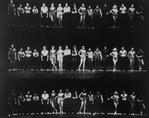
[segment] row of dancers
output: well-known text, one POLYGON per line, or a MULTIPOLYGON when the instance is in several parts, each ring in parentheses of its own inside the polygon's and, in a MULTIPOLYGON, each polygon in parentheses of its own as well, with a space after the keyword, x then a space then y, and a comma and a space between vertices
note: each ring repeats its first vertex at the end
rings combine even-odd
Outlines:
POLYGON ((129 96, 124 90, 120 95, 116 90, 111 97, 107 96, 107 90, 104 96, 103 96, 98 90, 96 94, 94 94, 90 91, 88 94, 84 88, 83 90, 80 94, 75 90, 73 95, 67 88, 65 93, 64 94, 61 88, 57 94, 54 89, 50 94, 45 90, 44 91, 40 96, 36 92, 32 95, 29 90, 26 94, 21 93, 17 96, 13 89, 11 93, 10 94, 8 100, 8 104, 10 105, 10 109, 9 116, 17 112, 22 115, 23 114, 25 115, 30 113, 33 112, 37 113, 41 112, 41 114, 48 113, 46 112, 58 113, 63 114, 63 111, 67 113, 70 112, 75 112, 75 113, 79 112, 79 114, 85 114, 86 112, 86 108, 90 106, 90 110, 89 112, 94 115, 101 112, 101 108, 104 103, 104 111, 106 115, 108 106, 107 101, 108 101, 112 100, 114 104, 114 115, 117 115, 117 110, 120 109, 123 115, 125 114, 129 115, 129 114, 133 115, 136 111, 136 103, 139 103, 140 111, 140 116, 141 114, 142 116, 145 109, 144 97, 141 93, 138 97, 133 91, 129 96), (15 111, 17 105, 19 110, 20 111, 15 111), (51 106, 51 110, 49 106, 49 104, 51 106), (26 114, 23 113, 26 112, 26 114), (63 109, 64 106, 64 111, 63 109))
POLYGON ((126 26, 127 22, 126 20, 128 20, 131 27, 132 26, 134 25, 134 19, 136 14, 138 17, 138 21, 139 25, 140 25, 144 22, 143 8, 141 5, 136 9, 132 3, 128 10, 124 4, 122 4, 119 9, 116 4, 111 7, 113 8, 109 9, 110 8, 106 5, 108 4, 104 4, 103 8, 100 8, 99 5, 95 5, 97 6, 93 9, 89 4, 88 9, 83 2, 82 4, 78 9, 75 3, 74 3, 72 8, 67 4, 69 3, 65 3, 65 5, 63 8, 61 3, 58 4, 58 7, 55 7, 54 2, 53 4, 52 2, 50 7, 47 7, 45 3, 42 3, 42 5, 39 10, 35 4, 32 9, 29 3, 26 3, 25 7, 21 4, 16 8, 15 3, 14 5, 13 0, 11 0, 9 5, 8 6, 8 13, 9 17, 11 20, 15 20, 15 17, 13 16, 17 16, 19 18, 18 22, 21 23, 25 17, 26 23, 26 24, 30 25, 31 19, 32 18, 34 25, 37 25, 37 19, 38 21, 40 17, 41 18, 42 26, 47 26, 49 22, 48 18, 50 18, 51 22, 52 22, 52 26, 64 27, 68 27, 70 26, 70 22, 71 20, 75 27, 77 26, 81 27, 79 26, 85 27, 85 21, 88 27, 94 27, 92 26, 98 27, 102 24, 101 22, 101 18, 103 18, 103 22, 106 24, 110 21, 106 22, 105 21, 109 19, 108 17, 110 13, 112 17, 110 18, 113 18, 113 27, 115 27, 116 26, 117 18, 120 17, 120 21, 122 26, 126 26), (78 16, 79 14, 79 19, 81 20, 78 20, 78 16), (58 19, 58 24, 57 22, 58 19), (86 20, 87 18, 87 22, 86 20))
POLYGON ((99 70, 101 65, 101 61, 103 61, 103 68, 105 72, 107 68, 107 62, 109 57, 112 57, 113 65, 113 70, 115 73, 117 66, 118 59, 120 62, 120 67, 121 71, 125 70, 126 72, 128 69, 133 72, 135 59, 136 57, 138 61, 138 69, 141 71, 144 64, 143 56, 143 52, 140 48, 136 53, 133 47, 127 52, 124 47, 123 45, 121 49, 118 53, 116 46, 115 46, 110 53, 106 46, 104 46, 104 48, 101 52, 97 46, 96 51, 92 51, 90 47, 87 52, 84 45, 79 51, 78 51, 76 46, 73 46, 73 50, 69 49, 68 44, 63 51, 62 46, 59 46, 58 50, 55 49, 55 46, 51 46, 51 50, 50 51, 45 47, 47 46, 43 46, 43 48, 40 53, 35 48, 33 52, 31 51, 30 47, 27 47, 27 50, 24 51, 22 47, 18 52, 16 49, 13 44, 12 44, 8 52, 8 58, 10 61, 10 65, 9 69, 10 71, 15 69, 16 64, 16 60, 17 60, 19 68, 20 69, 31 69, 31 65, 34 65, 34 69, 40 69, 40 63, 42 63, 42 66, 41 70, 45 69, 49 69, 48 67, 49 63, 48 62, 50 61, 52 65, 52 70, 57 70, 58 68, 61 72, 64 68, 67 71, 71 71, 72 68, 75 72, 78 69, 80 71, 82 67, 83 72, 85 69, 86 63, 86 59, 88 62, 88 66, 90 71, 97 70, 99 70), (80 63, 78 66, 78 59, 80 56, 80 63), (25 67, 25 68, 22 67, 26 66, 25 67))

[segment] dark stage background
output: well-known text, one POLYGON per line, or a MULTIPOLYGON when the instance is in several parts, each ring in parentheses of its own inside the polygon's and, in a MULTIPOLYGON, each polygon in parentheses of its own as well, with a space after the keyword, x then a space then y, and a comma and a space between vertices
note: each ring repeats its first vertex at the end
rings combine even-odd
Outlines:
POLYGON ((80 73, 73 74, 65 73, 41 73, 27 72, 12 73, 6 72, 7 67, 8 63, 7 57, 8 49, 13 42, 17 50, 22 46, 25 50, 27 46, 30 46, 32 51, 35 47, 40 51, 45 44, 49 50, 51 45, 55 45, 57 50, 60 45, 63 47, 67 44, 70 48, 76 44, 79 50, 83 44, 87 50, 90 46, 94 51, 97 45, 101 49, 106 45, 110 51, 111 51, 114 46, 118 48, 118 51, 124 45, 127 51, 133 46, 136 50, 140 47, 144 49, 145 67, 146 71, 149 68, 148 63, 149 58, 148 54, 149 50, 148 35, 148 20, 149 22, 148 13, 148 0, 99 0, 62 0, 64 1, 56 0, 13 0, 17 7, 21 2, 24 6, 28 1, 32 7, 35 3, 39 8, 44 1, 49 7, 51 2, 54 2, 56 6, 60 1, 64 5, 65 1, 71 5, 75 2, 79 8, 83 1, 86 5, 86 6, 91 5, 95 6, 98 2, 100 7, 106 2, 111 9, 112 4, 117 4, 119 8, 122 2, 126 4, 127 8, 133 3, 137 6, 141 3, 145 10, 145 23, 143 27, 130 28, 124 29, 118 28, 114 29, 110 28, 102 29, 73 29, 43 28, 39 28, 31 27, 33 28, 21 27, 7 27, 7 6, 10 0, 0 0, 0 63, 0 116, 6 115, 8 110, 7 101, 8 95, 11 89, 13 89, 16 91, 17 95, 21 92, 27 93, 25 91, 31 90, 31 94, 37 91, 40 95, 45 88, 49 93, 53 89, 57 91, 62 88, 65 92, 65 88, 69 88, 71 92, 77 89, 79 93, 84 87, 88 91, 93 90, 91 91, 96 92, 96 90, 100 90, 103 95, 107 89, 109 96, 116 90, 120 91, 125 90, 130 94, 132 91, 136 91, 137 94, 144 93, 146 97, 147 111, 148 109, 148 94, 149 90, 148 87, 149 83, 147 71, 146 73, 124 73, 126 74, 119 73, 115 74, 111 72, 111 73, 86 74, 80 73))

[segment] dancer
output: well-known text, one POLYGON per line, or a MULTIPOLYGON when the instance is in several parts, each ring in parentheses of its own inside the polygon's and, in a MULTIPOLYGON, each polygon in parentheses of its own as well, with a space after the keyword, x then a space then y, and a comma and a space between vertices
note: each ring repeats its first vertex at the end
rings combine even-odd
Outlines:
POLYGON ((128 66, 127 62, 128 60, 127 56, 127 52, 124 47, 123 45, 119 53, 120 59, 120 67, 122 72, 124 67, 125 71, 127 71, 128 67, 126 66, 128 66))
POLYGON ((57 97, 57 102, 59 105, 60 114, 63 114, 63 104, 64 98, 64 94, 61 89, 60 90, 57 97))
POLYGON ((31 8, 29 4, 30 3, 26 3, 26 6, 24 8, 25 13, 24 11, 25 15, 25 24, 26 26, 30 25, 31 15, 31 8))
POLYGON ((9 25, 12 25, 14 23, 15 19, 16 12, 15 3, 14 5, 13 0, 10 0, 10 2, 8 6, 8 21, 9 25))
POLYGON ((15 69, 15 63, 17 59, 16 50, 13 44, 11 44, 11 48, 10 46, 8 53, 8 58, 10 61, 9 67, 9 71, 14 71, 15 69))
POLYGON ((75 45, 74 47, 73 45, 72 56, 72 62, 73 70, 76 71, 77 67, 77 66, 78 62, 77 64, 78 56, 78 52, 75 45))
POLYGON ((23 9, 22 5, 21 3, 17 9, 18 22, 19 25, 22 25, 23 23, 23 22, 24 16, 23 18, 24 14, 24 7, 23 9))
POLYGON ((34 93, 32 100, 33 98, 33 105, 34 113, 38 113, 39 111, 39 106, 40 100, 38 95, 36 94, 38 93, 34 93))
POLYGON ((71 8, 72 18, 72 25, 74 28, 78 26, 78 16, 76 4, 74 2, 72 9, 71 8))
POLYGON ((30 112, 31 114, 31 110, 32 104, 31 105, 32 102, 32 94, 31 96, 30 92, 29 90, 25 96, 25 100, 26 104, 25 102, 26 106, 26 113, 28 116, 30 112))
POLYGON ((17 100, 16 95, 14 91, 15 90, 11 90, 11 92, 8 98, 8 104, 10 109, 9 110, 9 114, 8 115, 9 117, 13 115, 15 112, 15 105, 17 104, 17 100))
POLYGON ((79 97, 81 101, 81 106, 79 111, 80 115, 83 107, 83 113, 85 114, 86 109, 87 97, 88 97, 86 92, 84 88, 83 90, 80 94, 79 97))
POLYGON ((102 55, 103 65, 104 71, 106 71, 108 58, 109 56, 109 51, 105 45, 104 48, 102 51, 102 55))
POLYGON ((50 103, 53 109, 52 113, 55 113, 53 112, 57 113, 57 108, 56 110, 57 104, 56 100, 57 98, 55 91, 56 90, 52 90, 52 92, 50 96, 50 103))
POLYGON ((49 103, 49 95, 46 91, 45 89, 43 93, 41 96, 41 102, 43 109, 42 107, 43 112, 47 112, 49 103))
POLYGON ((90 91, 88 95, 89 104, 91 109, 91 113, 93 116, 94 108, 94 102, 95 104, 94 98, 95 100, 94 94, 90 91))
POLYGON ((25 98, 22 92, 18 97, 17 101, 18 103, 19 108, 18 106, 19 110, 18 111, 20 115, 23 115, 24 113, 24 108, 25 98))
POLYGON ((142 93, 137 99, 138 102, 140 107, 140 115, 143 115, 144 113, 145 108, 146 109, 144 102, 144 97, 142 93))
POLYGON ((134 67, 135 57, 135 52, 133 46, 130 51, 128 53, 128 57, 130 61, 130 63, 129 67, 130 71, 133 71, 134 67))
POLYGON ((40 12, 42 23, 41 27, 42 26, 46 26, 47 24, 48 12, 48 8, 45 3, 42 3, 42 8, 41 6, 40 12))
POLYGON ((108 4, 104 4, 103 8, 102 9, 102 22, 104 27, 108 26, 108 21, 109 13, 109 9, 107 5, 108 4))
POLYGON ((116 70, 116 66, 118 59, 118 53, 116 48, 114 46, 113 50, 114 51, 110 53, 110 56, 114 57, 113 58, 113 65, 114 63, 113 68, 113 72, 117 71, 116 70))
POLYGON ((65 28, 70 27, 70 22, 71 18, 70 14, 71 16, 70 12, 71 14, 71 9, 69 5, 67 4, 69 3, 65 3, 64 12, 64 16, 63 21, 65 27, 67 27, 65 28))
POLYGON ((138 60, 138 63, 139 71, 141 71, 144 64, 143 56, 143 52, 141 48, 140 48, 137 53, 136 56, 138 60))
POLYGON ((68 46, 67 44, 66 47, 67 48, 65 48, 63 57, 64 61, 64 67, 66 71, 71 71, 71 51, 68 46))
POLYGON ((102 18, 102 12, 98 5, 96 5, 96 8, 94 10, 94 27, 99 27, 100 25, 100 20, 101 22, 100 18, 102 18))
POLYGON ((83 2, 81 6, 78 10, 79 15, 80 13, 80 18, 79 27, 81 26, 81 22, 82 24, 83 29, 85 25, 86 11, 86 8, 84 3, 83 2))
POLYGON ((51 2, 51 7, 49 9, 49 16, 52 22, 52 27, 56 27, 56 9, 53 2, 52 4, 51 2))
POLYGON ((115 91, 113 96, 111 96, 111 100, 112 98, 114 102, 114 107, 115 107, 114 111, 114 115, 117 115, 117 108, 119 104, 119 98, 118 93, 119 92, 115 91))
POLYGON ((101 111, 101 105, 103 102, 103 96, 102 95, 98 90, 95 96, 95 107, 96 109, 94 115, 98 112, 100 113, 101 111))
POLYGON ((136 103, 136 97, 135 92, 131 92, 133 93, 129 96, 129 100, 131 105, 131 115, 134 115, 135 111, 136 103))
POLYGON ((38 15, 39 12, 37 7, 35 6, 33 6, 32 13, 33 14, 32 17, 32 24, 36 26, 40 23, 38 22, 39 20, 39 13, 38 15))
POLYGON ((120 19, 121 27, 126 27, 127 17, 127 9, 125 5, 123 4, 122 4, 119 10, 120 12, 120 19))
POLYGON ((92 73, 93 67, 93 57, 94 55, 92 50, 90 49, 92 48, 89 48, 87 53, 88 59, 89 68, 92 73))
POLYGON ((95 52, 94 53, 94 62, 95 70, 100 70, 100 62, 102 59, 102 55, 100 50, 98 49, 100 48, 96 48, 95 52))
POLYGON ((122 111, 122 115, 124 115, 124 113, 128 114, 128 108, 129 110, 128 105, 129 107, 128 102, 128 94, 124 91, 123 91, 120 97, 121 97, 121 101, 120 104, 122 111))
POLYGON ((40 70, 47 69, 48 71, 48 62, 49 52, 46 48, 46 46, 43 46, 43 50, 41 52, 41 57, 42 65, 42 69, 40 70))
POLYGON ((18 69, 22 70, 24 65, 25 59, 24 61, 25 57, 25 51, 24 53, 23 48, 20 48, 20 51, 18 53, 18 69))
POLYGON ((92 28, 93 24, 93 16, 94 12, 92 8, 91 7, 90 5, 87 10, 87 17, 88 23, 87 21, 88 27, 92 28))
POLYGON ((64 95, 64 100, 65 98, 64 103, 64 109, 66 112, 68 114, 72 112, 72 94, 71 93, 67 88, 66 91, 64 95))
POLYGON ((83 63, 83 72, 85 68, 86 55, 87 57, 86 51, 84 46, 82 46, 82 48, 78 53, 78 54, 80 57, 80 64, 78 69, 80 72, 80 69, 83 63))
POLYGON ((144 20, 143 9, 144 8, 140 5, 136 12, 138 16, 139 20, 139 26, 141 26, 144 20))
POLYGON ((56 63, 57 65, 56 55, 56 51, 54 46, 52 46, 50 52, 50 59, 52 66, 52 71, 55 70, 57 70, 56 63))
POLYGON ((59 49, 56 54, 57 54, 57 58, 59 66, 59 70, 62 71, 63 69, 63 59, 64 51, 63 51, 61 46, 59 46, 59 49))
POLYGON ((35 50, 34 48, 33 55, 33 61, 32 61, 34 66, 34 70, 36 70, 38 68, 39 70, 39 53, 36 48, 35 50))
POLYGON ((76 114, 78 110, 80 105, 79 102, 80 102, 77 91, 75 90, 72 96, 73 102, 73 108, 74 114, 76 114))
POLYGON ((27 47, 27 50, 25 52, 25 70, 27 70, 27 66, 30 71, 31 63, 32 51, 31 52, 30 47, 27 47))
POLYGON ((118 15, 118 10, 116 5, 114 5, 110 11, 110 12, 113 16, 113 19, 114 23, 113 28, 117 27, 116 26, 118 15))
POLYGON ((63 15, 63 11, 64 13, 63 8, 61 5, 61 3, 59 3, 58 6, 57 11, 56 9, 58 21, 59 24, 59 28, 62 28, 63 15))
POLYGON ((133 27, 134 25, 134 19, 135 13, 135 9, 133 4, 131 4, 131 6, 128 10, 128 12, 127 10, 130 20, 130 27, 133 27))

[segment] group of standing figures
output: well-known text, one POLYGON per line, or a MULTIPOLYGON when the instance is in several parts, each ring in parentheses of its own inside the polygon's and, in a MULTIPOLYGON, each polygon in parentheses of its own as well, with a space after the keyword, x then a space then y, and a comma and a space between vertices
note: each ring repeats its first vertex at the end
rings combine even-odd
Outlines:
POLYGON ((57 93, 56 94, 54 89, 50 94, 44 90, 40 97, 37 93, 31 94, 29 90, 25 95, 22 92, 21 94, 17 96, 13 89, 11 93, 10 94, 8 99, 8 103, 10 107, 9 116, 18 113, 16 114, 23 115, 28 115, 31 113, 39 113, 43 114, 52 112, 53 113, 58 113, 63 114, 63 112, 70 113, 75 113, 84 114, 87 112, 85 111, 90 112, 94 115, 98 113, 104 112, 106 115, 109 105, 108 101, 113 101, 114 105, 114 115, 116 115, 118 109, 124 116, 125 114, 130 115, 134 115, 136 106, 136 103, 139 103, 139 111, 141 115, 143 115, 145 108, 144 100, 144 96, 142 94, 138 96, 136 96, 135 92, 132 92, 128 97, 128 94, 124 91, 119 96, 117 91, 115 91, 111 97, 107 97, 107 90, 104 96, 103 96, 98 90, 96 94, 94 94, 90 91, 88 94, 85 89, 80 93, 79 95, 75 89, 75 91, 73 95, 67 88, 65 93, 61 90, 57 93))
POLYGON ((116 27, 117 21, 119 18, 119 23, 121 27, 124 27, 129 26, 133 27, 135 21, 139 21, 137 23, 138 26, 142 25, 143 21, 144 21, 143 8, 141 5, 136 9, 132 3, 130 7, 130 8, 127 9, 125 5, 123 3, 118 10, 117 5, 113 5, 111 9, 110 10, 106 3, 105 3, 101 9, 98 4, 94 9, 89 5, 87 9, 84 3, 82 3, 82 4, 78 9, 76 5, 74 2, 73 7, 70 7, 67 2, 65 5, 63 8, 61 3, 58 4, 58 7, 55 7, 53 2, 50 7, 47 7, 45 3, 42 3, 42 5, 39 10, 35 4, 32 8, 28 2, 24 7, 21 3, 16 9, 15 3, 14 5, 13 0, 11 0, 9 5, 8 6, 8 12, 9 20, 10 20, 9 24, 29 25, 35 25, 35 26, 40 24, 41 26, 64 27, 97 27, 106 26, 113 17, 113 28, 116 27), (40 23, 41 20, 41 25, 40 23))
POLYGON ((138 69, 141 71, 144 64, 143 56, 143 52, 141 48, 136 52, 135 53, 133 46, 129 52, 127 52, 123 45, 119 52, 118 53, 117 48, 113 48, 112 52, 109 52, 109 51, 105 45, 104 50, 100 51, 98 47, 94 52, 90 47, 87 52, 84 45, 78 52, 76 45, 75 47, 74 45, 72 50, 71 51, 67 45, 63 51, 62 46, 59 46, 59 50, 55 50, 55 46, 52 46, 50 51, 47 50, 46 46, 43 46, 43 48, 40 53, 35 48, 33 52, 31 50, 29 46, 25 52, 21 47, 19 51, 17 51, 13 44, 12 44, 8 52, 8 58, 10 61, 9 71, 14 70, 17 68, 20 70, 24 70, 31 69, 31 65, 35 70, 38 69, 45 70, 49 70, 49 60, 52 65, 52 70, 57 70, 58 68, 61 72, 64 68, 67 71, 71 71, 73 68, 73 71, 79 70, 80 72, 81 68, 84 71, 86 67, 86 59, 90 71, 99 70, 101 69, 101 60, 103 63, 103 70, 106 71, 107 69, 107 62, 109 59, 109 57, 112 57, 113 65, 113 70, 115 73, 117 66, 118 59, 120 63, 120 67, 121 71, 125 70, 126 71, 128 70, 133 71, 134 67, 135 58, 137 58, 138 62, 138 69), (80 62, 78 65, 78 60, 80 60, 80 62), (41 67, 42 64, 42 69, 41 67))

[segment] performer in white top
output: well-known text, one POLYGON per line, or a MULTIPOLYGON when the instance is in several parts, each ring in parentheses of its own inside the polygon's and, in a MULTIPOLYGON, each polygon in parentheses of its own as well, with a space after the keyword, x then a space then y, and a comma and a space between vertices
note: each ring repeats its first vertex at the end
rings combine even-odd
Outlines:
POLYGON ((59 70, 63 70, 63 59, 64 51, 63 51, 61 46, 59 46, 59 49, 56 54, 57 54, 57 58, 59 65, 59 70))
POLYGON ((113 65, 114 63, 113 68, 113 72, 117 71, 116 70, 116 66, 118 59, 118 53, 116 48, 114 46, 113 50, 114 51, 110 53, 110 56, 114 57, 113 58, 113 65))
POLYGON ((93 57, 94 55, 92 50, 90 49, 92 48, 89 48, 87 54, 88 58, 88 62, 90 71, 94 70, 93 69, 93 57))
POLYGON ((49 52, 46 48, 46 46, 43 46, 43 50, 41 51, 41 55, 42 67, 42 71, 44 69, 48 69, 48 62, 49 52))
POLYGON ((57 12, 57 16, 60 29, 62 26, 63 14, 64 10, 63 12, 63 6, 62 8, 61 3, 59 3, 56 11, 57 12))
POLYGON ((126 26, 127 14, 127 9, 124 4, 122 4, 119 10, 120 12, 120 22, 122 27, 125 27, 126 26))
POLYGON ((30 47, 27 47, 27 50, 25 52, 25 57, 26 55, 25 59, 26 57, 25 62, 25 70, 27 70, 27 65, 29 70, 30 70, 31 63, 32 51, 31 52, 30 47))
POLYGON ((18 22, 19 25, 22 25, 23 24, 24 16, 23 18, 24 14, 24 9, 22 5, 21 3, 17 9, 18 22))
POLYGON ((71 71, 71 51, 66 44, 66 47, 64 51, 64 57, 63 55, 64 61, 64 67, 66 70, 67 71, 71 71))
POLYGON ((83 24, 83 29, 85 25, 86 12, 87 14, 85 4, 83 2, 81 6, 78 10, 79 15, 80 13, 80 19, 79 26, 80 26, 82 22, 83 24))
POLYGON ((83 72, 85 68, 86 55, 87 57, 86 51, 84 46, 82 46, 82 48, 78 53, 78 54, 80 57, 80 64, 78 69, 80 72, 80 69, 83 63, 83 72))
POLYGON ((136 54, 133 47, 132 47, 130 51, 128 52, 128 56, 130 63, 129 67, 130 71, 133 71, 134 67, 135 58, 135 54, 136 54))
POLYGON ((33 6, 32 13, 32 23, 35 27, 36 26, 39 24, 39 17, 40 15, 37 7, 35 6, 33 6))
POLYGON ((56 63, 57 63, 56 56, 56 51, 54 46, 52 46, 50 52, 50 59, 52 66, 52 70, 55 70, 53 69, 57 70, 56 63))
POLYGON ((110 12, 113 16, 113 19, 114 23, 113 27, 114 29, 116 27, 116 23, 118 15, 118 10, 116 5, 114 5, 112 9, 111 8, 110 12))
POLYGON ((48 8, 45 3, 43 3, 41 8, 40 11, 40 12, 42 23, 41 27, 42 26, 46 26, 47 24, 48 12, 48 8))
POLYGON ((29 4, 28 2, 24 8, 25 13, 24 11, 25 15, 25 17, 26 23, 25 21, 26 25, 27 25, 31 24, 30 23, 31 18, 30 20, 31 16, 31 8, 29 4))
POLYGON ((64 15, 63 22, 65 27, 69 27, 70 25, 71 15, 70 12, 71 14, 71 9, 69 5, 67 4, 69 3, 65 3, 64 11, 64 15))
POLYGON ((114 111, 114 115, 118 114, 117 113, 117 109, 119 102, 119 96, 117 91, 115 91, 113 96, 111 96, 111 100, 112 98, 114 102, 114 107, 115 107, 114 111))
POLYGON ((128 102, 128 95, 124 90, 121 95, 121 100, 120 104, 122 108, 122 114, 126 113, 127 115, 128 113, 128 105, 129 107, 128 102))
POLYGON ((46 3, 43 3, 41 8, 40 11, 41 18, 48 18, 48 7, 44 4, 46 3))
POLYGON ((46 91, 45 89, 43 93, 41 96, 41 100, 42 108, 42 112, 47 112, 49 103, 49 95, 46 91))
POLYGON ((87 16, 88 14, 87 18, 88 22, 88 26, 91 28, 93 25, 93 18, 94 12, 92 8, 91 7, 90 5, 87 10, 87 16))
POLYGON ((64 94, 62 91, 63 90, 60 90, 57 97, 58 102, 59 106, 60 113, 63 114, 63 106, 64 94))
POLYGON ((123 45, 119 53, 120 59, 120 66, 122 72, 123 68, 124 68, 126 72, 128 68, 127 65, 128 67, 127 60, 128 60, 127 56, 127 52, 124 47, 123 45))
POLYGON ((32 60, 34 67, 35 71, 38 67, 39 70, 39 62, 40 58, 39 53, 36 48, 35 50, 34 48, 33 55, 33 62, 32 60))
POLYGON ((66 89, 66 93, 64 94, 64 98, 67 99, 72 97, 71 92, 70 93, 68 89, 66 89))
POLYGON ((25 59, 24 61, 25 58, 25 51, 24 53, 23 48, 20 48, 20 51, 18 53, 18 57, 19 65, 19 69, 21 69, 22 71, 24 64, 25 59))

